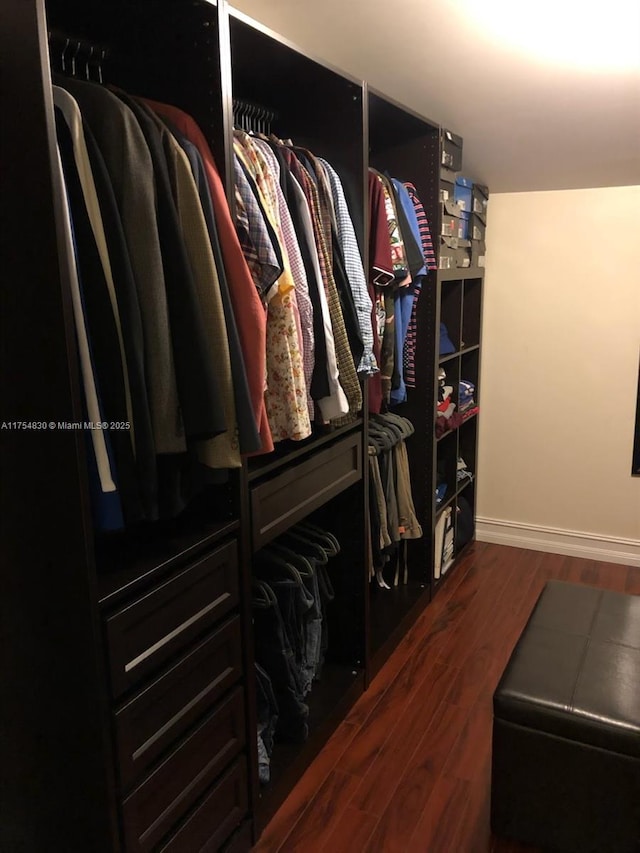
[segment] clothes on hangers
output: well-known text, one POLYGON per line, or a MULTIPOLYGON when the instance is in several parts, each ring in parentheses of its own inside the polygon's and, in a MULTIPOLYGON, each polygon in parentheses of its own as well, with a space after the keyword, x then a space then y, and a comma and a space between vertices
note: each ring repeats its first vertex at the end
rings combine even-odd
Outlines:
POLYGON ((395 573, 394 584, 398 584, 398 571, 400 552, 400 544, 403 540, 419 538, 424 534, 417 518, 413 501, 409 467, 405 441, 415 431, 410 421, 394 413, 386 413, 371 416, 369 427, 369 445, 368 449, 370 488, 370 527, 372 563, 369 568, 370 579, 376 577, 379 587, 389 588, 387 567, 392 567, 395 573))
POLYGON ((238 240, 211 153, 193 120, 177 109, 140 100, 98 84, 56 75, 54 90, 57 135, 69 215, 69 242, 76 264, 78 287, 74 313, 83 374, 87 420, 110 426, 103 438, 92 436, 90 468, 96 527, 106 531, 177 515, 211 477, 206 473, 240 466, 242 453, 268 452, 274 448, 264 401, 266 324, 263 309, 238 240), (118 511, 103 512, 99 507, 116 506, 118 511))
POLYGON ((325 169, 330 182, 336 216, 337 234, 344 256, 345 268, 353 295, 356 308, 359 327, 363 343, 363 352, 357 372, 366 375, 372 375, 377 372, 378 367, 373 350, 373 332, 371 320, 372 303, 369 295, 361 256, 353 224, 348 208, 343 187, 338 174, 326 160, 320 158, 319 161, 325 169))
POLYGON ((416 303, 428 270, 435 269, 435 256, 427 218, 414 186, 369 169, 369 229, 370 253, 369 286, 375 308, 374 353, 379 348, 380 382, 370 382, 370 412, 378 413, 390 405, 397 405, 406 399, 406 387, 415 387, 415 351, 417 327, 416 303))
POLYGON ((258 744, 261 782, 269 780, 269 761, 274 741, 298 742, 308 737, 308 708, 306 701, 315 681, 319 680, 328 646, 328 628, 327 607, 335 596, 326 567, 330 559, 340 552, 339 543, 331 534, 307 522, 295 526, 260 551, 254 560, 253 611, 255 642, 255 657, 258 664, 258 744))
POLYGON ((267 139, 236 129, 234 133, 234 166, 237 201, 236 225, 240 241, 257 288, 262 292, 267 310, 267 364, 266 395, 269 417, 276 440, 305 438, 315 421, 338 426, 351 421, 363 405, 357 372, 368 375, 376 371, 371 324, 371 305, 354 230, 340 179, 331 166, 308 151, 271 137, 267 139), (281 267, 273 263, 276 258, 282 259, 281 267))
MULTIPOLYGON (((404 379, 406 388, 416 388, 415 371, 415 356, 417 336, 417 305, 425 277, 419 277, 413 283, 413 301, 410 319, 405 338, 403 353, 404 379)), ((404 182, 415 211, 426 271, 432 271, 437 269, 437 261, 429 224, 423 205, 418 196, 415 186, 409 182, 404 182)))

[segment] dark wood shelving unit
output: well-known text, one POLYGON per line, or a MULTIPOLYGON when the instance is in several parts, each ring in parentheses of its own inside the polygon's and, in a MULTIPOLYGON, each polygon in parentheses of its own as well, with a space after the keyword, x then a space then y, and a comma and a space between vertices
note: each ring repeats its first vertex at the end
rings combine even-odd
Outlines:
MULTIPOLYGON (((472 381, 475 387, 474 404, 480 408, 480 366, 481 352, 483 268, 458 268, 438 271, 435 278, 438 331, 440 322, 445 322, 450 338, 456 347, 455 353, 436 356, 435 376, 442 367, 446 373, 445 384, 454 386, 453 402, 458 403, 458 387, 461 380, 472 381)), ((438 478, 445 470, 448 487, 444 500, 439 504, 433 501, 432 514, 432 530, 450 506, 453 511, 454 532, 457 520, 458 500, 463 497, 475 511, 475 497, 477 465, 477 432, 481 410, 470 415, 454 428, 435 438, 433 445, 433 493, 439 484, 438 478), (463 458, 473 476, 458 483, 456 476, 457 459, 463 458)), ((456 550, 454 562, 439 578, 434 577, 434 593, 455 568, 464 549, 456 550)))
MULTIPOLYGON (((415 387, 398 409, 416 428, 407 442, 415 506, 425 535, 402 548, 409 581, 385 591, 369 583, 368 390, 363 380, 363 409, 351 424, 281 445, 272 455, 247 459, 175 519, 122 535, 98 536, 92 522, 85 445, 79 432, 2 433, 3 556, 10 571, 2 596, 6 723, 3 750, 9 820, 0 824, 0 849, 146 853, 170 843, 173 849, 247 849, 442 582, 433 577, 434 488, 440 448, 462 453, 475 474, 477 429, 475 416, 437 443, 433 432, 439 365, 479 381, 483 270, 457 269, 429 273, 419 297, 415 387), (272 758, 272 783, 261 788, 258 777, 252 572, 257 552, 304 517, 332 532, 342 545, 329 570, 336 595, 329 609, 329 647, 322 677, 309 696, 309 739, 303 744, 278 744, 272 758), (438 357, 438 327, 443 316, 450 321, 456 353, 438 357), (176 798, 165 804, 162 779, 175 786, 176 798), (219 755, 210 756, 206 744, 220 743, 219 755)), ((22 117, 0 140, 3 163, 23 163, 25 138, 34 154, 29 168, 8 169, 3 189, 7 281, 21 281, 21 288, 2 288, 1 401, 9 420, 82 420, 82 392, 70 296, 71 271, 63 230, 63 197, 56 178, 57 152, 47 37, 50 30, 108 47, 107 81, 131 93, 175 105, 194 117, 209 142, 233 212, 233 98, 263 105, 276 114, 272 129, 331 162, 342 180, 362 257, 368 258, 367 181, 369 165, 413 183, 425 207, 437 243, 442 128, 357 80, 310 56, 219 0, 7 0, 0 27, 3 73, 15 83, 1 92, 4 115, 22 117)), ((475 477, 446 496, 451 506, 463 495, 475 505, 475 477)))

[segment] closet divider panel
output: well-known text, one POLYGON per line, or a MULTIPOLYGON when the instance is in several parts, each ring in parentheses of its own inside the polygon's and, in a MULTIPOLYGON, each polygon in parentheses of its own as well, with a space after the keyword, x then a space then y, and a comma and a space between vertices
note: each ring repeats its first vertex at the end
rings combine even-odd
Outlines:
MULTIPOLYGON (((261 560, 261 548, 268 547, 297 522, 310 520, 336 536, 342 549, 326 565, 336 597, 328 604, 329 644, 320 681, 315 682, 307 699, 309 736, 305 743, 276 743, 270 763, 271 782, 255 789, 259 803, 256 817, 258 828, 262 828, 341 719, 345 710, 363 688, 365 635, 365 518, 366 482, 363 476, 366 441, 366 382, 362 382, 364 405, 354 422, 327 430, 314 428, 308 440, 277 442, 274 453, 247 460, 247 486, 251 503, 251 539, 255 563, 261 560)), ((272 113, 271 132, 329 161, 341 179, 361 254, 365 249, 365 162, 363 146, 363 85, 304 54, 298 48, 231 8, 229 19, 233 99, 272 113)))
POLYGON ((4 125, 0 143, 3 163, 1 240, 2 248, 0 395, 0 495, 2 587, 1 601, 3 698, 0 734, 2 771, 0 849, 32 851, 54 849, 109 851, 118 849, 113 776, 106 712, 106 677, 100 647, 86 475, 83 432, 58 428, 58 422, 82 421, 79 372, 68 281, 70 262, 63 239, 64 206, 59 183, 47 50, 47 25, 43 0, 9 0, 3 6, 0 28, 1 105, 4 125))
MULTIPOLYGON (((432 570, 432 528, 431 521, 434 501, 431 483, 435 460, 435 446, 433 438, 433 403, 437 379, 434 370, 435 318, 437 311, 434 273, 430 271, 424 279, 417 306, 417 329, 415 363, 416 388, 407 388, 407 401, 389 408, 411 421, 416 431, 406 441, 416 514, 423 530, 423 537, 406 541, 407 585, 400 578, 399 585, 390 590, 377 588, 374 580, 370 590, 370 652, 372 674, 378 670, 409 626, 429 601, 432 570)), ((369 165, 377 170, 401 181, 413 184, 426 212, 434 245, 437 239, 436 222, 433 217, 438 191, 438 156, 439 126, 368 86, 368 113, 369 165)))

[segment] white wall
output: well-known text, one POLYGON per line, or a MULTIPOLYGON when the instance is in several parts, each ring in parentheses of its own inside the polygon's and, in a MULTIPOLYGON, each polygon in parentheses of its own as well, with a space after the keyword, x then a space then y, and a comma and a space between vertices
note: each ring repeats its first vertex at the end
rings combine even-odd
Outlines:
POLYGON ((477 510, 479 538, 640 565, 640 478, 630 477, 640 342, 640 186, 582 190, 495 194, 490 199, 483 332, 477 510))

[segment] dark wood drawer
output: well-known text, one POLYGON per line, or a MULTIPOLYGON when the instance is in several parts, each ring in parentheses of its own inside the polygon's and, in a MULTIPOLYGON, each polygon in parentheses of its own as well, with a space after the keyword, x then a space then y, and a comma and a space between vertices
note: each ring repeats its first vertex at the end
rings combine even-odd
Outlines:
POLYGON ((241 688, 237 688, 173 751, 151 775, 124 800, 122 808, 126 851, 130 853, 146 853, 155 849, 184 817, 221 772, 241 750, 245 742, 244 696, 241 688))
POLYGON ((238 571, 236 542, 231 542, 213 552, 106 619, 112 690, 116 698, 164 665, 238 604, 238 571))
MULTIPOLYGON (((160 848, 160 853, 186 853, 186 851, 197 851, 201 853, 216 853, 245 817, 248 807, 248 785, 246 761, 243 757, 224 774, 180 828, 177 833, 160 848)), ((251 846, 250 823, 242 834, 242 838, 235 840, 229 851, 248 851, 251 846)))
POLYGON ((257 550, 294 524, 362 478, 361 455, 361 435, 357 433, 348 436, 325 449, 317 452, 310 458, 251 488, 253 548, 257 550))
POLYGON ((242 673, 240 620, 234 617, 200 643, 166 672, 115 713, 115 722, 119 759, 121 786, 126 793, 195 721, 238 681, 242 673))

